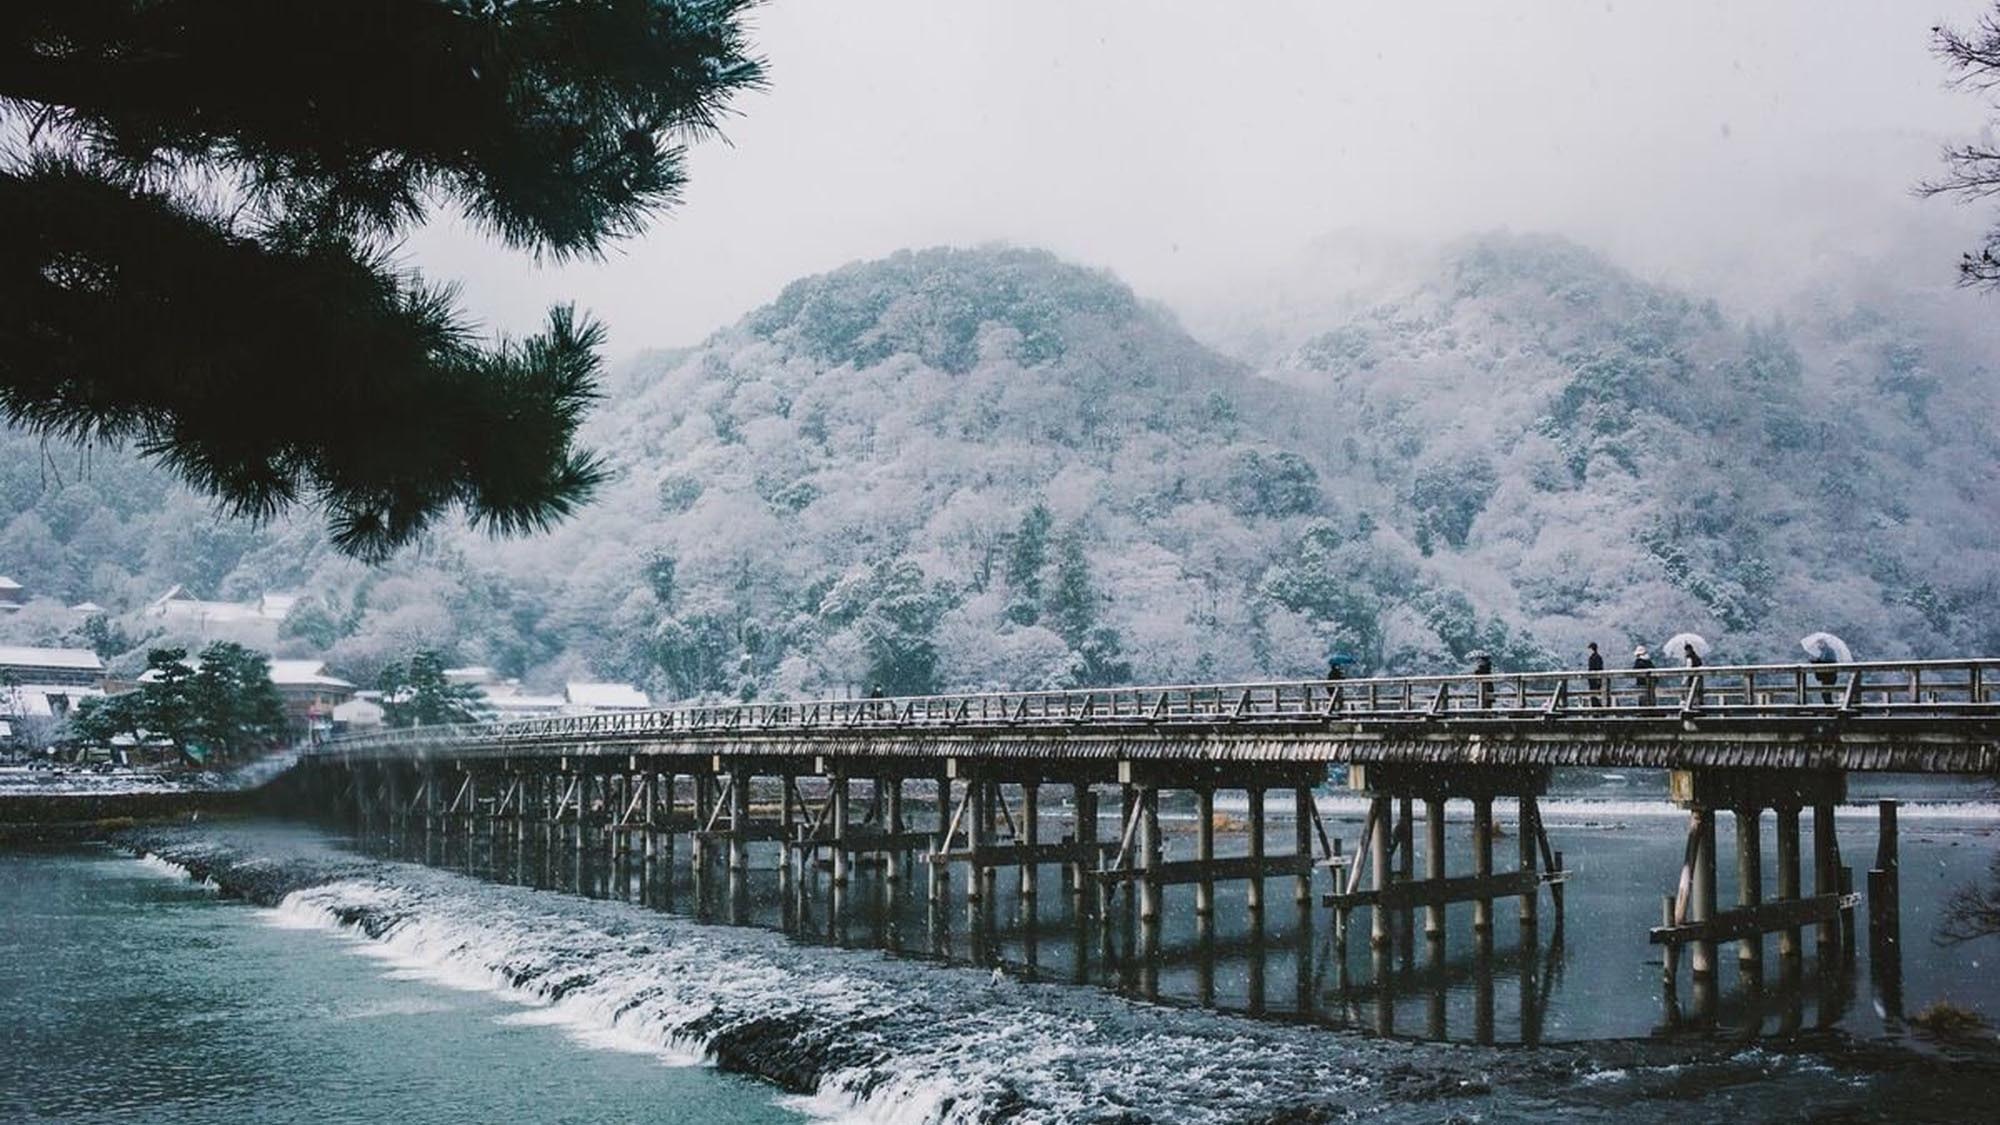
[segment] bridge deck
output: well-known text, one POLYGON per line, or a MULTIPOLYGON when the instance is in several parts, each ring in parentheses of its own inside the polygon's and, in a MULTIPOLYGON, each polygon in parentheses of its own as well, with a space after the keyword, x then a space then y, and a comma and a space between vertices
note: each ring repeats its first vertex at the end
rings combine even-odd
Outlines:
POLYGON ((655 754, 740 758, 812 756, 910 766, 949 758, 1107 764, 1121 760, 1214 763, 1422 762, 1443 765, 1575 765, 1638 768, 1780 768, 2000 774, 2000 659, 1503 674, 954 694, 890 699, 687 705, 658 709, 386 731, 336 739, 311 753, 340 758, 505 757, 655 754))

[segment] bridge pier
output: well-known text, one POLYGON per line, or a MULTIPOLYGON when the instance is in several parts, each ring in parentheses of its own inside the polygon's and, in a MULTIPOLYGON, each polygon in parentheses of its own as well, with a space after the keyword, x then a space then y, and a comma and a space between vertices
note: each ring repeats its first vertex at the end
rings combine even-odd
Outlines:
POLYGON ((1347 870, 1344 883, 1322 900, 1336 912, 1336 934, 1344 936, 1351 911, 1365 906, 1371 910, 1370 946, 1381 950, 1394 940, 1394 918, 1403 917, 1405 934, 1414 929, 1414 907, 1423 906, 1426 938, 1441 943, 1446 931, 1446 910, 1452 902, 1472 902, 1474 929, 1484 943, 1491 937, 1494 898, 1515 897, 1520 901, 1519 918, 1524 929, 1536 926, 1540 889, 1547 884, 1560 920, 1562 901, 1553 891, 1568 875, 1548 841, 1537 803, 1548 782, 1548 767, 1371 763, 1350 768, 1349 787, 1370 797, 1355 866, 1347 870), (1453 799, 1469 800, 1472 805, 1472 876, 1449 876, 1445 824, 1446 805, 1453 799), (1493 869, 1493 803, 1496 797, 1513 797, 1521 810, 1517 830, 1520 861, 1516 871, 1496 875, 1493 869), (1417 799, 1424 803, 1426 826, 1425 878, 1414 880, 1414 810, 1417 799), (1373 878, 1369 890, 1360 886, 1365 873, 1373 878))
POLYGON ((1850 932, 1854 895, 1842 884, 1846 876, 1841 865, 1833 810, 1845 795, 1845 774, 1836 770, 1807 771, 1746 768, 1672 771, 1669 782, 1671 799, 1689 811, 1688 839, 1676 893, 1663 901, 1662 924, 1651 932, 1650 941, 1665 946, 1662 977, 1671 998, 1678 971, 1680 946, 1690 946, 1697 1019, 1714 1017, 1718 943, 1736 941, 1739 980, 1753 993, 1762 992, 1764 935, 1778 933, 1780 958, 1790 976, 1801 955, 1801 927, 1815 926, 1821 968, 1830 972, 1843 961, 1843 930, 1850 932), (1720 911, 1716 905, 1717 815, 1733 813, 1736 844, 1736 906, 1720 911), (1763 809, 1775 809, 1777 895, 1767 900, 1763 894, 1763 809), (1800 895, 1801 810, 1813 809, 1813 895, 1800 895))

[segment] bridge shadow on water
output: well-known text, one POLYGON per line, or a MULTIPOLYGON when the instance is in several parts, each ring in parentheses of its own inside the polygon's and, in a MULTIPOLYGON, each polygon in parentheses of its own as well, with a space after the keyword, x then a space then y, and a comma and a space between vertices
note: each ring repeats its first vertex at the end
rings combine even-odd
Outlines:
MULTIPOLYGON (((509 832, 417 831, 357 836, 355 846, 372 854, 447 868, 486 880, 635 904, 708 923, 773 928, 798 941, 999 970, 1019 979, 1100 987, 1151 1001, 1414 1039, 1528 1045, 1574 1037, 1548 1034, 1548 1016, 1570 968, 1570 937, 1559 912, 1525 925, 1500 911, 1489 931, 1475 930, 1469 911, 1450 910, 1442 933, 1426 935, 1420 911, 1391 908, 1386 942, 1373 948, 1365 923, 1340 932, 1328 910, 1273 894, 1253 910, 1244 883, 1217 884, 1210 914, 1164 909, 1158 922, 1144 920, 1133 884, 1073 892, 1069 868, 1053 863, 1037 868, 1036 893, 1023 893, 1020 869, 999 869, 971 902, 955 879, 935 880, 922 855, 859 856, 844 886, 835 886, 829 864, 807 860, 774 842, 750 844, 746 869, 732 876, 722 848, 694 860, 694 842, 682 832, 652 862, 596 833, 580 848, 538 830, 518 839, 509 832)), ((1821 968, 1815 958, 1777 960, 1765 980, 1733 973, 1727 988, 1713 976, 1660 985, 1655 961, 1653 994, 1622 987, 1610 1001, 1632 1009, 1629 1023, 1658 1037, 1739 1040, 1793 1037, 1835 1027, 1857 1000, 1852 952, 1821 968)), ((1876 981, 1877 1004, 1900 1016, 1894 982, 1876 981)))

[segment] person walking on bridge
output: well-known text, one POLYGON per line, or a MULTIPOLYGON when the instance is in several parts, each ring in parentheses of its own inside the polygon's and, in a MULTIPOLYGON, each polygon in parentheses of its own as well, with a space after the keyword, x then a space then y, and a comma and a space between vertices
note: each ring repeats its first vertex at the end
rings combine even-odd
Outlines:
MULTIPOLYGON (((1607 681, 1603 676, 1593 675, 1588 682, 1592 705, 1600 707, 1608 706, 1607 681)), ((1605 666, 1603 658, 1596 643, 1592 642, 1587 645, 1587 671, 1594 673, 1601 673, 1605 666)))
POLYGON ((1702 657, 1692 642, 1683 644, 1683 657, 1684 667, 1691 670, 1688 681, 1688 699, 1692 705, 1698 707, 1702 704, 1704 692, 1703 678, 1698 671, 1703 665, 1702 657))
POLYGON ((1652 707, 1656 704, 1655 683, 1649 673, 1655 666, 1645 645, 1639 645, 1635 648, 1631 667, 1634 671, 1643 673, 1637 679, 1641 705, 1647 707, 1652 707))
MULTIPOLYGON (((1474 653, 1475 663, 1472 674, 1479 677, 1490 677, 1494 670, 1490 655, 1482 650, 1474 653)), ((1477 688, 1480 710, 1491 709, 1493 701, 1493 689, 1489 680, 1481 679, 1477 688)))

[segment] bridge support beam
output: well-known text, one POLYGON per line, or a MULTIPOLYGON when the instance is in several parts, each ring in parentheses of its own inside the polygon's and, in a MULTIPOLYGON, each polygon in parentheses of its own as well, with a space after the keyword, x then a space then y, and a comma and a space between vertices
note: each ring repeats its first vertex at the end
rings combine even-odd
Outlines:
POLYGON ((1739 979, 1747 990, 1762 990, 1765 934, 1778 933, 1780 957, 1788 977, 1793 976, 1801 953, 1801 927, 1807 923, 1816 927, 1822 970, 1833 970, 1840 964, 1842 919, 1851 915, 1855 897, 1844 886, 1833 809, 1845 796, 1845 776, 1842 772, 1762 769, 1675 770, 1670 776, 1670 797, 1689 812, 1689 834, 1676 892, 1663 901, 1661 925, 1650 933, 1651 942, 1665 946, 1662 976, 1672 1005, 1681 945, 1690 946, 1698 1020, 1715 1016, 1718 942, 1736 941, 1739 979), (1716 907, 1717 817, 1724 812, 1734 814, 1736 847, 1736 906, 1726 912, 1716 907), (1767 899, 1763 892, 1763 809, 1775 809, 1776 897, 1767 899), (1801 809, 1813 809, 1813 895, 1801 895, 1801 809))
POLYGON ((1414 908, 1423 906, 1426 937, 1441 942, 1446 932, 1446 911, 1453 902, 1472 902, 1475 933, 1490 936, 1494 898, 1516 897, 1521 901, 1520 920, 1525 927, 1535 925, 1540 888, 1548 886, 1560 919, 1562 902, 1553 892, 1568 875, 1550 844, 1539 814, 1538 798, 1546 789, 1550 772, 1544 767, 1481 766, 1371 763, 1350 768, 1349 788, 1369 796, 1369 810, 1355 854, 1356 861, 1336 890, 1322 899, 1336 914, 1336 935, 1344 934, 1349 913, 1364 906, 1371 911, 1370 943, 1377 950, 1390 946, 1400 916, 1406 931, 1414 928, 1414 908), (1469 800, 1473 806, 1472 875, 1448 877, 1446 807, 1451 800, 1469 800), (1511 873, 1493 871, 1493 801, 1512 796, 1519 803, 1519 867, 1511 873), (1423 801, 1426 824, 1425 877, 1414 879, 1414 809, 1417 800, 1423 801), (1361 886, 1366 876, 1373 876, 1369 888, 1361 886))

